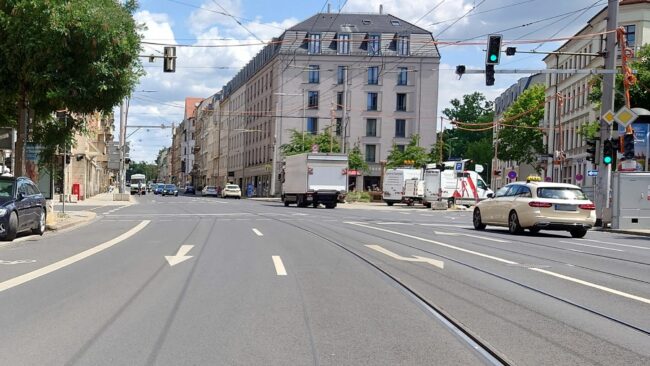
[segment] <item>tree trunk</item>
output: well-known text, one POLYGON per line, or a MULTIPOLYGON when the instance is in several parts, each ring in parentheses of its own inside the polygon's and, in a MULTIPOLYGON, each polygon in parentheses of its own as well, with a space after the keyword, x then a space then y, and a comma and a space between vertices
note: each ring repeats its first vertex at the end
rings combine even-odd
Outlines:
POLYGON ((13 175, 17 177, 25 175, 25 151, 27 136, 27 101, 26 92, 24 86, 21 86, 20 97, 18 105, 18 115, 17 138, 15 143, 14 160, 14 168, 13 175))

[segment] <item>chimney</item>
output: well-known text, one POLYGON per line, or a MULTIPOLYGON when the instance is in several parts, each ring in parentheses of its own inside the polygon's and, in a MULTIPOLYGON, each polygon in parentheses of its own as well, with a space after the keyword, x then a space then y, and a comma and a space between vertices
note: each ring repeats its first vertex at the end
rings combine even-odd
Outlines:
POLYGON ((383 14, 383 4, 380 4, 379 9, 379 13, 380 15, 383 14))
POLYGON ((327 13, 331 13, 331 3, 328 2, 327 7, 327 13))

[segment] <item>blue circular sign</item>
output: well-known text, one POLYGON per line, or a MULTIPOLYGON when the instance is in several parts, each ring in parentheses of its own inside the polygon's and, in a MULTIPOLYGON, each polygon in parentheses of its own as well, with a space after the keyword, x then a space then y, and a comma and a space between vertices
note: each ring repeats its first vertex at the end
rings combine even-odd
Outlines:
POLYGON ((517 174, 516 171, 510 171, 508 174, 508 178, 512 180, 516 179, 517 178, 517 174))

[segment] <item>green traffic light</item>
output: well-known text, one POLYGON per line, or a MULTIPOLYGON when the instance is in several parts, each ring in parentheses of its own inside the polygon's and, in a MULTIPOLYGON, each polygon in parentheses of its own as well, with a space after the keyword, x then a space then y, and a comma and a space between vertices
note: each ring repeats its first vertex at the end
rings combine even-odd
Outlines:
POLYGON ((493 54, 491 55, 490 56, 490 61, 495 62, 497 59, 497 55, 493 54))
POLYGON ((612 162, 612 157, 610 156, 604 156, 603 159, 604 164, 611 164, 612 162))

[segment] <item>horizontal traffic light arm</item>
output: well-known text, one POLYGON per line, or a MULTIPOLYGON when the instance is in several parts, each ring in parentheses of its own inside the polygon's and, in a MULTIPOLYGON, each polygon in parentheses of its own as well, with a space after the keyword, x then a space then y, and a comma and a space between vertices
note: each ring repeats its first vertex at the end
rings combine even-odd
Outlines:
MULTIPOLYGON (((615 74, 619 73, 622 74, 624 73, 618 70, 600 69, 495 69, 494 72, 500 74, 533 74, 537 73, 546 74, 615 74)), ((486 70, 478 69, 465 69, 464 72, 466 74, 484 74, 486 70)))

